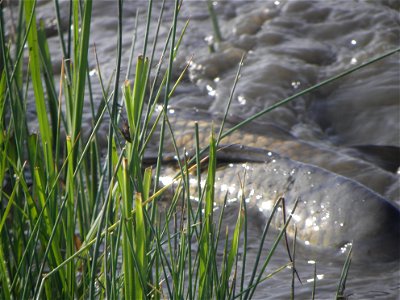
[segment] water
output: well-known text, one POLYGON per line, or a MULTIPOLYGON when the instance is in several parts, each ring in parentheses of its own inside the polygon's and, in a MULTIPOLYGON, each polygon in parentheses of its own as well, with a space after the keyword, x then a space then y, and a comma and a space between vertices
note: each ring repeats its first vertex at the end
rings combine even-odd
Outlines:
MULTIPOLYGON (((214 1, 224 41, 215 46, 215 53, 210 54, 207 42, 213 33, 205 2, 185 1, 182 7, 179 29, 183 27, 184 21, 190 16, 190 22, 173 73, 175 80, 191 55, 193 59, 188 75, 170 102, 171 106, 190 111, 196 110, 205 111, 218 118, 224 111, 241 56, 246 53, 245 65, 233 99, 229 119, 232 123, 236 123, 297 92, 400 45, 399 3, 395 1, 214 1)), ((294 141, 304 141, 327 151, 348 153, 357 159, 368 157, 374 162, 385 156, 387 145, 400 147, 399 121, 400 117, 399 98, 399 54, 395 54, 334 83, 299 98, 295 101, 257 119, 247 130, 267 136, 272 124, 293 136, 294 141), (377 146, 373 155, 360 150, 371 146, 377 146)), ((397 299, 400 293, 399 266, 397 262, 385 264, 379 262, 353 263, 346 287, 346 295, 351 299, 397 299)), ((305 247, 298 252, 297 266, 303 285, 296 282, 295 292, 298 299, 310 299, 314 266, 309 260, 317 260, 317 299, 333 299, 345 256, 332 253, 316 253, 305 247)), ((107 79, 115 68, 117 9, 115 1, 98 1, 94 3, 91 44, 96 46, 103 77, 107 79)), ((142 52, 143 46, 146 1, 125 1, 122 75, 125 76, 136 11, 140 9, 135 56, 142 52)), ((289 298, 292 272, 288 269, 261 284, 256 299, 285 299, 289 298)), ((383 195, 398 203, 400 202, 398 174, 380 171, 367 172, 367 178, 381 190, 383 195), (383 176, 392 176, 396 181, 384 181, 383 176)), ((265 218, 254 208, 250 218, 248 265, 254 259, 265 218)), ((91 46, 89 61, 96 102, 102 98, 96 75, 94 53, 91 46)), ((278 250, 266 272, 271 272, 288 261, 285 247, 281 246, 278 250)), ((61 55, 57 37, 50 37, 49 41, 56 72, 61 67, 61 55)), ((38 16, 50 21, 54 18, 52 1, 39 1, 38 16)), ((89 132, 92 116, 88 104, 85 110, 83 131, 89 132)), ((162 25, 159 40, 164 41, 170 27, 162 25)), ((172 20, 172 6, 169 2, 164 18, 172 20)), ((298 153, 297 160, 307 160, 307 154, 298 153)), ((226 218, 226 222, 233 227, 235 218, 226 218)), ((67 8, 68 1, 60 1, 64 12, 67 8)), ((348 165, 339 162, 338 166, 344 170, 348 165)), ((100 136, 106 136, 105 126, 100 136)), ((156 0, 155 7, 162 5, 156 0)), ((158 18, 156 11, 152 18, 158 18)), ((155 37, 151 33, 150 42, 155 37)), ((156 54, 160 54, 161 44, 156 54)))

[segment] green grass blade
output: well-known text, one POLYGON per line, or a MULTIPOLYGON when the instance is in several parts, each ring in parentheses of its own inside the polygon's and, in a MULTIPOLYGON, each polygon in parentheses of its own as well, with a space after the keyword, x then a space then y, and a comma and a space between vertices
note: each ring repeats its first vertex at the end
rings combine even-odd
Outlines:
POLYGON ((7 299, 12 299, 11 297, 11 293, 10 282, 11 282, 8 270, 7 271, 6 261, 7 261, 5 257, 4 256, 3 249, 3 245, 0 245, 0 281, 2 289, 0 294, 2 299, 9 300, 7 299))
POLYGON ((18 177, 13 187, 12 193, 11 194, 8 198, 8 202, 6 207, 4 211, 2 212, 2 216, 0 222, 0 234, 1 234, 3 227, 10 212, 11 208, 14 203, 14 199, 19 186, 19 180, 18 177))
POLYGON ((215 41, 219 44, 222 40, 222 36, 218 22, 217 16, 215 12, 213 7, 214 3, 212 0, 207 0, 207 4, 209 13, 213 28, 215 41))
MULTIPOLYGON (((75 184, 75 180, 73 175, 74 171, 73 162, 73 156, 69 156, 67 170, 67 184, 66 182, 67 195, 65 196, 67 200, 66 208, 67 212, 66 219, 66 228, 65 232, 66 242, 66 256, 69 257, 73 255, 74 251, 74 243, 75 221, 74 202, 76 185, 75 184)), ((70 297, 73 297, 74 291, 76 286, 75 279, 75 274, 76 272, 73 260, 67 266, 67 282, 69 288, 69 292, 71 292, 70 297)), ((68 153, 73 153, 73 144, 70 137, 67 135, 67 149, 68 153)))
POLYGON ((316 262, 314 262, 314 265, 313 280, 312 296, 312 300, 314 300, 316 295, 316 287, 317 275, 317 271, 316 262))
POLYGON ((135 280, 133 264, 133 254, 130 246, 131 242, 130 241, 134 236, 134 230, 133 225, 132 218, 130 213, 132 209, 133 191, 132 192, 129 176, 128 162, 126 158, 124 158, 122 164, 123 175, 121 184, 122 194, 122 207, 122 243, 123 259, 124 281, 124 294, 126 299, 135 299, 136 291, 137 286, 136 285, 137 281, 135 280))
MULTIPOLYGON (((268 256, 267 256, 261 269, 257 280, 256 281, 254 286, 250 293, 249 298, 252 298, 257 286, 261 282, 262 276, 271 259, 272 258, 279 243, 284 235, 286 231, 286 229, 289 224, 296 209, 297 205, 299 201, 299 198, 297 198, 292 209, 292 210, 283 227, 280 231, 273 244, 269 252, 268 256)), ((284 201, 285 201, 283 197, 277 202, 284 201)))
MULTIPOLYGON (((242 207, 240 207, 238 217, 232 239, 232 244, 229 253, 227 265, 227 270, 226 274, 229 275, 231 274, 233 269, 234 263, 237 258, 239 246, 240 238, 240 236, 242 229, 244 221, 244 211, 242 207)), ((227 282, 229 280, 229 276, 226 279, 227 282)))
MULTIPOLYGON (((141 282, 147 282, 147 264, 146 241, 146 229, 142 203, 142 197, 140 193, 136 193, 135 200, 135 205, 136 209, 135 216, 135 236, 136 252, 138 263, 139 268, 138 273, 136 277, 141 277, 141 282)), ((147 287, 141 285, 138 279, 137 279, 135 294, 136 299, 144 299, 147 292, 146 293, 147 287)))
POLYGON ((138 22, 138 18, 139 10, 138 9, 136 10, 135 21, 134 30, 132 34, 132 39, 130 53, 128 63, 127 71, 125 79, 126 82, 129 79, 131 71, 131 69, 133 58, 134 51, 136 43, 137 35, 138 22))
POLYGON ((272 105, 257 113, 236 125, 226 131, 221 135, 221 139, 263 115, 273 110, 294 100, 299 97, 316 90, 322 87, 339 79, 357 71, 367 66, 385 58, 394 54, 400 52, 400 48, 397 48, 369 60, 361 64, 356 66, 336 75, 331 77, 316 84, 282 100, 272 105))
POLYGON ((345 287, 347 278, 351 263, 352 259, 352 246, 351 246, 342 270, 339 282, 337 289, 335 298, 338 299, 343 299, 347 298, 344 296, 345 287))
MULTIPOLYGON (((75 89, 72 114, 72 120, 71 137, 74 142, 80 133, 82 122, 82 114, 84 99, 86 74, 87 70, 87 65, 89 42, 91 20, 92 8, 92 0, 86 0, 84 7, 82 25, 81 31, 78 39, 78 33, 79 25, 77 8, 75 8, 74 15, 75 44, 74 48, 76 52, 75 61, 76 72, 74 85, 75 89), (79 39, 79 45, 77 43, 79 39)), ((76 161, 78 148, 77 146, 73 156, 74 163, 76 161)))
POLYGON ((245 57, 245 55, 243 55, 239 63, 238 68, 230 93, 229 99, 225 109, 225 112, 222 120, 217 139, 217 145, 219 144, 220 140, 224 137, 223 132, 224 126, 229 112, 230 106, 231 105, 236 87, 239 80, 245 57))
POLYGON ((52 151, 51 147, 52 143, 52 139, 45 102, 41 78, 41 74, 40 51, 38 43, 38 36, 36 24, 36 18, 35 9, 36 1, 28 0, 25 3, 25 13, 28 35, 27 35, 29 51, 30 67, 31 75, 35 98, 36 107, 43 148, 46 169, 49 175, 52 176, 54 171, 54 165, 52 151))
POLYGON ((199 298, 203 299, 209 297, 213 286, 210 286, 211 280, 209 271, 210 253, 211 249, 213 246, 210 239, 213 233, 213 216, 214 200, 215 184, 216 162, 216 143, 214 137, 213 130, 211 130, 208 171, 206 183, 204 214, 204 226, 200 241, 200 252, 199 281, 199 298))
POLYGON ((244 291, 244 283, 246 271, 247 260, 247 250, 246 252, 247 246, 247 235, 248 231, 247 224, 248 226, 247 219, 248 221, 247 216, 248 216, 247 211, 247 207, 246 202, 244 197, 243 195, 242 202, 242 207, 244 214, 243 223, 243 232, 244 230, 243 237, 243 243, 242 247, 243 251, 242 262, 242 269, 240 287, 240 291, 244 291))
POLYGON ((5 100, 6 82, 6 73, 4 69, 2 73, 1 71, 0 84, 0 124, 1 124, 0 126, 3 127, 3 120, 5 105, 5 100))
MULTIPOLYGON (((177 24, 177 20, 179 9, 179 0, 175 0, 174 15, 172 29, 171 33, 172 33, 170 45, 170 54, 166 80, 165 85, 165 90, 163 106, 164 106, 164 111, 168 106, 169 99, 170 83, 171 85, 172 72, 173 60, 175 56, 175 39, 177 24)), ((163 119, 161 126, 160 133, 159 148, 157 165, 156 170, 156 177, 155 186, 157 189, 159 182, 159 178, 161 167, 163 148, 165 129, 165 120, 163 119)))
MULTIPOLYGON (((47 92, 49 112, 51 123, 52 134, 53 140, 58 135, 57 130, 58 126, 58 104, 54 82, 53 66, 52 65, 50 53, 47 41, 44 30, 44 24, 42 20, 40 20, 40 26, 38 32, 38 42, 42 64, 43 72, 43 77, 47 92)), ((55 139, 52 144, 56 144, 55 139)))

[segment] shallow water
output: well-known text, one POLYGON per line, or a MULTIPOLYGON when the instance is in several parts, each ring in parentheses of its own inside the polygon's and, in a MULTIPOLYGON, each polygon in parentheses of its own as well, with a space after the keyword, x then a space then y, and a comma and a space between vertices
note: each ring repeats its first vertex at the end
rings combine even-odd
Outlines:
MULTIPOLYGON (((181 29, 186 18, 190 17, 190 23, 178 56, 174 77, 178 76, 190 56, 194 58, 188 73, 169 105, 189 112, 205 111, 217 120, 224 111, 241 56, 247 53, 241 77, 234 95, 228 121, 234 124, 299 91, 400 45, 400 20, 397 1, 233 1, 216 1, 215 5, 224 41, 217 46, 211 55, 206 41, 213 33, 205 2, 191 1, 184 2, 179 23, 181 29)), ((291 103, 261 117, 246 128, 249 133, 268 136, 270 127, 274 126, 289 134, 293 143, 309 143, 321 150, 320 165, 317 156, 313 163, 322 166, 329 156, 322 155, 331 151, 348 155, 357 160, 364 161, 365 153, 349 147, 363 145, 379 146, 370 169, 365 168, 363 182, 399 204, 399 175, 375 167, 377 157, 385 157, 385 145, 400 146, 400 96, 399 81, 400 75, 399 52, 338 81, 297 99, 291 103)), ((399 265, 397 261, 392 263, 352 264, 345 293, 352 299, 395 299, 400 296, 399 265)), ((317 261, 317 299, 333 298, 345 256, 331 253, 310 254, 310 248, 299 249, 296 265, 304 285, 296 284, 296 299, 309 299, 311 295, 314 265, 307 262, 312 259, 317 261)), ((92 41, 96 46, 103 77, 108 78, 115 67, 117 12, 115 1, 96 1, 93 8, 92 41)), ((139 8, 140 18, 135 55, 142 54, 146 1, 124 1, 123 76, 125 76, 136 11, 139 8)), ((262 284, 255 299, 286 299, 290 295, 291 271, 288 269, 262 284)), ((254 208, 250 218, 248 264, 255 260, 255 253, 265 218, 254 208)), ((89 61, 96 101, 100 101, 101 95, 96 75, 94 53, 90 51, 89 61)), ((54 18, 52 1, 39 1, 38 16, 50 20, 54 18)), ((288 262, 284 246, 277 250, 268 273, 288 262)), ((60 68, 61 58, 57 36, 49 39, 56 71, 60 68)), ((335 164, 340 168, 337 172, 358 173, 358 169, 348 170, 347 159, 338 156, 335 164)), ((85 110, 83 131, 89 132, 92 117, 89 104, 85 110)), ((159 40, 164 41, 169 29, 167 25, 162 25, 159 40)), ((296 160, 306 161, 311 153, 297 152, 296 160)), ((171 20, 172 7, 168 4, 164 19, 171 20)), ((236 219, 232 217, 225 221, 233 226, 236 219)), ((65 11, 68 1, 60 1, 65 11)), ((107 136, 104 126, 99 136, 107 136)), ((282 134, 282 139, 287 141, 287 135, 282 134)), ((152 18, 158 18, 156 11, 152 18)), ((160 54, 161 44, 156 54, 160 54)), ((32 120, 35 114, 32 109, 32 120)))

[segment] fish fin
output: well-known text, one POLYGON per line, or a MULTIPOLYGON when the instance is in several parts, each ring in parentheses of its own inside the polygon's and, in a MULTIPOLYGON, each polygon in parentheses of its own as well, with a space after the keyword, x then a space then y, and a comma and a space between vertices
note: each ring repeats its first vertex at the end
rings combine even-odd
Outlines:
POLYGON ((400 147, 388 145, 365 145, 355 145, 348 147, 357 151, 355 155, 360 157, 360 158, 373 164, 385 170, 395 173, 397 172, 400 166, 400 147))

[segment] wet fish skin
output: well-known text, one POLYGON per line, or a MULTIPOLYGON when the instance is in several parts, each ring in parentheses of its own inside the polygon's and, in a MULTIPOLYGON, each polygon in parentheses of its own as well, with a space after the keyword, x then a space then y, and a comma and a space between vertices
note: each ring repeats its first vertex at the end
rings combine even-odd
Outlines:
MULTIPOLYGON (((372 189, 386 198, 397 201, 399 196, 398 176, 381 168, 372 162, 357 157, 357 151, 344 151, 333 146, 328 147, 298 139, 285 130, 273 124, 253 129, 245 127, 222 139, 221 145, 236 145, 240 144, 263 149, 268 149, 281 155, 305 163, 315 165, 335 173, 352 179, 372 189)), ((212 127, 218 133, 220 121, 217 116, 201 111, 196 112, 174 108, 172 113, 168 114, 178 148, 189 151, 194 148, 195 141, 194 136, 195 123, 199 125, 200 142, 201 149, 209 144, 209 137, 212 127)), ((241 161, 245 160, 263 162, 258 158, 248 159, 252 156, 256 156, 251 152, 233 151, 230 155, 231 147, 223 154, 231 161, 241 161)), ((157 160, 159 134, 157 130, 153 137, 146 154, 147 161, 157 160)), ((167 129, 164 145, 165 159, 170 159, 174 157, 174 149, 169 131, 167 129)), ((228 128, 234 125, 227 121, 224 128, 228 128)), ((371 159, 376 161, 376 157, 371 159)))
MULTIPOLYGON (((297 236, 300 241, 317 249, 340 249, 347 244, 352 243, 354 259, 375 259, 381 261, 388 261, 400 258, 400 212, 398 207, 376 193, 355 181, 312 165, 301 163, 268 151, 264 163, 254 163, 232 164, 216 172, 216 199, 224 199, 227 190, 229 199, 234 200, 240 198, 239 182, 232 179, 245 176, 245 194, 251 204, 256 205, 268 218, 275 202, 280 196, 285 198, 287 213, 290 212, 296 199, 300 196, 300 201, 292 219, 297 228, 297 236)), ((278 229, 283 226, 282 215, 278 214, 274 217, 273 226, 278 229)), ((288 234, 294 236, 293 227, 288 226, 288 234)))
MULTIPOLYGON (((311 245, 313 249, 335 249, 339 250, 348 243, 353 243, 354 257, 358 259, 373 258, 382 261, 398 259, 400 255, 400 215, 399 208, 363 184, 366 184, 383 194, 385 188, 393 184, 399 185, 395 175, 380 168, 366 161, 350 156, 330 148, 326 149, 314 144, 298 140, 290 134, 272 126, 266 129, 265 135, 237 131, 222 140, 222 144, 231 145, 218 152, 218 160, 233 163, 217 171, 216 192, 216 200, 222 201, 227 191, 231 200, 239 198, 239 180, 234 179, 246 173, 245 187, 250 202, 261 210, 268 218, 275 202, 281 195, 286 199, 288 213, 297 197, 301 199, 293 220, 298 229, 298 238, 302 243, 311 245), (244 147, 236 143, 255 146, 258 148, 244 147), (272 149, 271 153, 263 149, 272 149), (280 152, 281 156, 273 152, 280 152)), ((178 148, 186 147, 187 150, 194 145, 194 122, 199 123, 201 148, 208 144, 208 135, 212 128, 210 116, 182 114, 177 110, 170 118, 178 148)), ((173 148, 168 142, 172 138, 166 133, 165 153, 173 153, 173 148)), ((283 225, 281 215, 274 218, 274 227, 278 229, 283 225)), ((289 235, 293 235, 293 231, 289 227, 289 235)), ((156 131, 155 140, 159 140, 156 131)), ((191 195, 196 195, 195 189, 191 195)))

